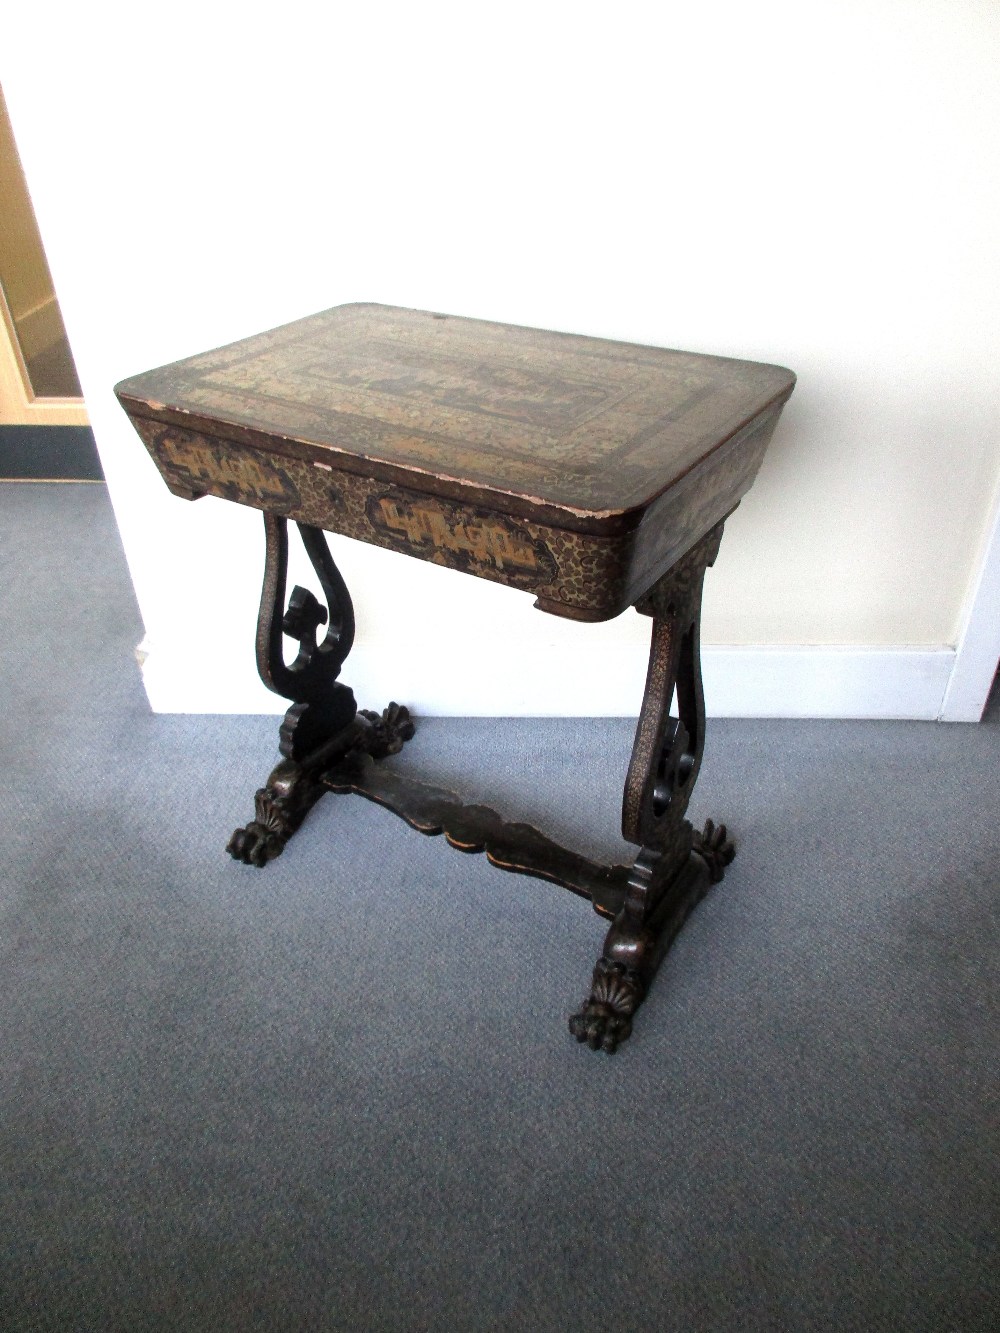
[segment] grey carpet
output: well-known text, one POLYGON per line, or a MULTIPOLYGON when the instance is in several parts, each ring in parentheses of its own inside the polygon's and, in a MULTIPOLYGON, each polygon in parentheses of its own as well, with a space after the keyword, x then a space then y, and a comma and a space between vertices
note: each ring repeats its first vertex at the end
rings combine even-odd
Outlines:
POLYGON ((103 481, 104 476, 93 433, 89 426, 0 425, 0 481, 15 480, 48 480, 103 481))
MULTIPOLYGON (((131 654, 141 629, 103 487, 0 486, 4 798, 0 987, 0 1326, 5 1330, 281 1329, 520 1330, 994 1329, 1000 1325, 996 1272, 997 914, 1000 719, 981 726, 720 721, 713 724, 693 814, 723 816, 739 836, 738 861, 678 937, 628 1043, 613 1059, 574 1044, 565 1019, 585 994, 602 923, 572 895, 459 855, 357 798, 326 798, 280 860, 260 872, 230 862, 222 847, 275 758, 274 719, 151 717, 131 654)), ((456 783, 591 850, 617 855, 616 810, 632 735, 627 721, 424 721, 402 763, 456 783)))

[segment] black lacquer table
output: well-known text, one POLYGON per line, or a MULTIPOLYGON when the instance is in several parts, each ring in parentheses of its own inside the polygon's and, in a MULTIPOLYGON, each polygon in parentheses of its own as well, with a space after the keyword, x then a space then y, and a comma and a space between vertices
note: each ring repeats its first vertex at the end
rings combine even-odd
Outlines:
POLYGON ((625 1038, 663 955, 685 918, 734 856, 724 825, 694 829, 685 817, 703 753, 704 709, 698 660, 702 581, 718 550, 724 522, 752 483, 795 376, 780 367, 372 305, 345 306, 124 381, 115 391, 172 492, 189 500, 209 493, 264 511, 266 562, 256 642, 257 664, 264 684, 291 702, 280 729, 281 761, 255 796, 255 817, 228 842, 234 858, 258 867, 277 856, 323 792, 357 793, 396 812, 413 827, 465 851, 484 851, 496 866, 565 885, 611 922, 585 1004, 569 1021, 572 1034, 610 1052, 625 1038), (605 866, 562 847, 537 830, 402 774, 383 762, 414 735, 406 707, 358 711, 352 690, 337 679, 355 636, 351 598, 326 546, 328 530, 528 591, 542 611, 583 621, 606 620, 633 606, 653 620, 648 678, 623 797, 622 833, 638 850, 631 864, 605 866), (296 586, 286 600, 287 519, 295 521, 327 602, 296 586), (297 657, 285 665, 283 635, 298 643, 297 657))

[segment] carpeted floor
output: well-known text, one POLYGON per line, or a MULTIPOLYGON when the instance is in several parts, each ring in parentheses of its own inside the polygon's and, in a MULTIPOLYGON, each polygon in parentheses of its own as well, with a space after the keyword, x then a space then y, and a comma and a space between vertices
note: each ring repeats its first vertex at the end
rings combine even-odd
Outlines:
MULTIPOLYGON (((1000 1326, 997 1274, 997 1032, 1000 716, 980 726, 715 721, 692 815, 725 817, 740 840, 736 864, 683 930, 625 1047, 612 1059, 573 1043, 565 1020, 585 994, 604 928, 572 895, 460 856, 357 798, 326 798, 280 860, 261 872, 234 864, 222 849, 276 756, 274 719, 151 717, 131 651, 142 633, 103 486, 0 486, 3 652, 4 853, 0 908, 0 1327, 4 1330, 645 1330, 991 1330, 1000 1326)), ((426 720, 400 762, 460 784, 594 852, 618 855, 617 808, 632 735, 629 722, 426 720)))

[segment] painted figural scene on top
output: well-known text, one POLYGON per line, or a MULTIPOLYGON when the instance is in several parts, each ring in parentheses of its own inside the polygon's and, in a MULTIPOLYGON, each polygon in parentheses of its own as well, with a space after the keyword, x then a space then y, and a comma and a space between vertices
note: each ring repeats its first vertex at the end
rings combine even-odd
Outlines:
POLYGON ((733 846, 722 824, 695 830, 685 817, 705 744, 699 633, 702 582, 717 553, 724 522, 752 484, 795 376, 781 367, 372 305, 344 306, 122 382, 115 391, 171 491, 187 500, 210 494, 259 509, 265 514, 266 564, 256 644, 260 677, 290 703, 280 730, 281 761, 255 796, 254 819, 234 833, 228 849, 237 860, 260 867, 279 853, 324 792, 360 794, 393 810, 415 828, 469 852, 485 851, 492 864, 569 887, 611 922, 586 1001, 569 1023, 578 1041, 611 1052, 624 1040, 666 949, 687 915, 732 859, 733 846), (622 836, 639 851, 621 865, 601 865, 456 794, 406 777, 385 761, 414 735, 413 720, 404 706, 362 711, 339 675, 354 638, 353 606, 323 534, 336 533, 524 590, 541 610, 582 621, 609 619, 632 605, 653 621, 647 685, 623 795, 622 836), (298 586, 286 599, 287 520, 296 522, 326 602, 298 586), (292 665, 285 664, 284 639, 298 646, 292 665))

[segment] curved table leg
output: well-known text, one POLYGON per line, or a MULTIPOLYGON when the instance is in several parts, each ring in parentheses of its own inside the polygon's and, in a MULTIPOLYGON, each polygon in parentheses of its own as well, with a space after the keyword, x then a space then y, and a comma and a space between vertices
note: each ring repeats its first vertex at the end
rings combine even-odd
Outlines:
POLYGON ((393 702, 381 715, 357 708, 352 690, 336 680, 354 641, 354 613, 350 595, 320 529, 298 523, 301 539, 320 583, 327 604, 325 608, 311 592, 296 585, 285 606, 287 567, 287 523, 285 517, 264 513, 267 554, 256 638, 258 672, 266 686, 291 702, 280 728, 279 748, 283 759, 255 795, 255 818, 234 832, 226 848, 235 859, 261 867, 280 853, 325 789, 319 778, 324 769, 353 750, 368 752, 375 758, 398 752, 415 731, 407 710, 393 702), (285 663, 282 642, 284 635, 298 642, 298 653, 290 666, 285 663), (317 633, 324 623, 328 627, 321 641, 317 633))
POLYGON ((610 929, 594 971, 590 995, 570 1021, 570 1032, 581 1042, 612 1053, 631 1033, 633 1015, 643 1000, 662 957, 693 907, 723 874, 735 851, 724 826, 708 822, 700 833, 684 818, 703 755, 705 718, 700 665, 699 622, 704 574, 716 557, 722 533, 721 523, 691 550, 636 604, 638 611, 653 617, 650 657, 645 694, 625 786, 622 821, 624 838, 641 846, 632 867, 623 904, 610 929), (670 713, 676 693, 678 717, 670 713))

